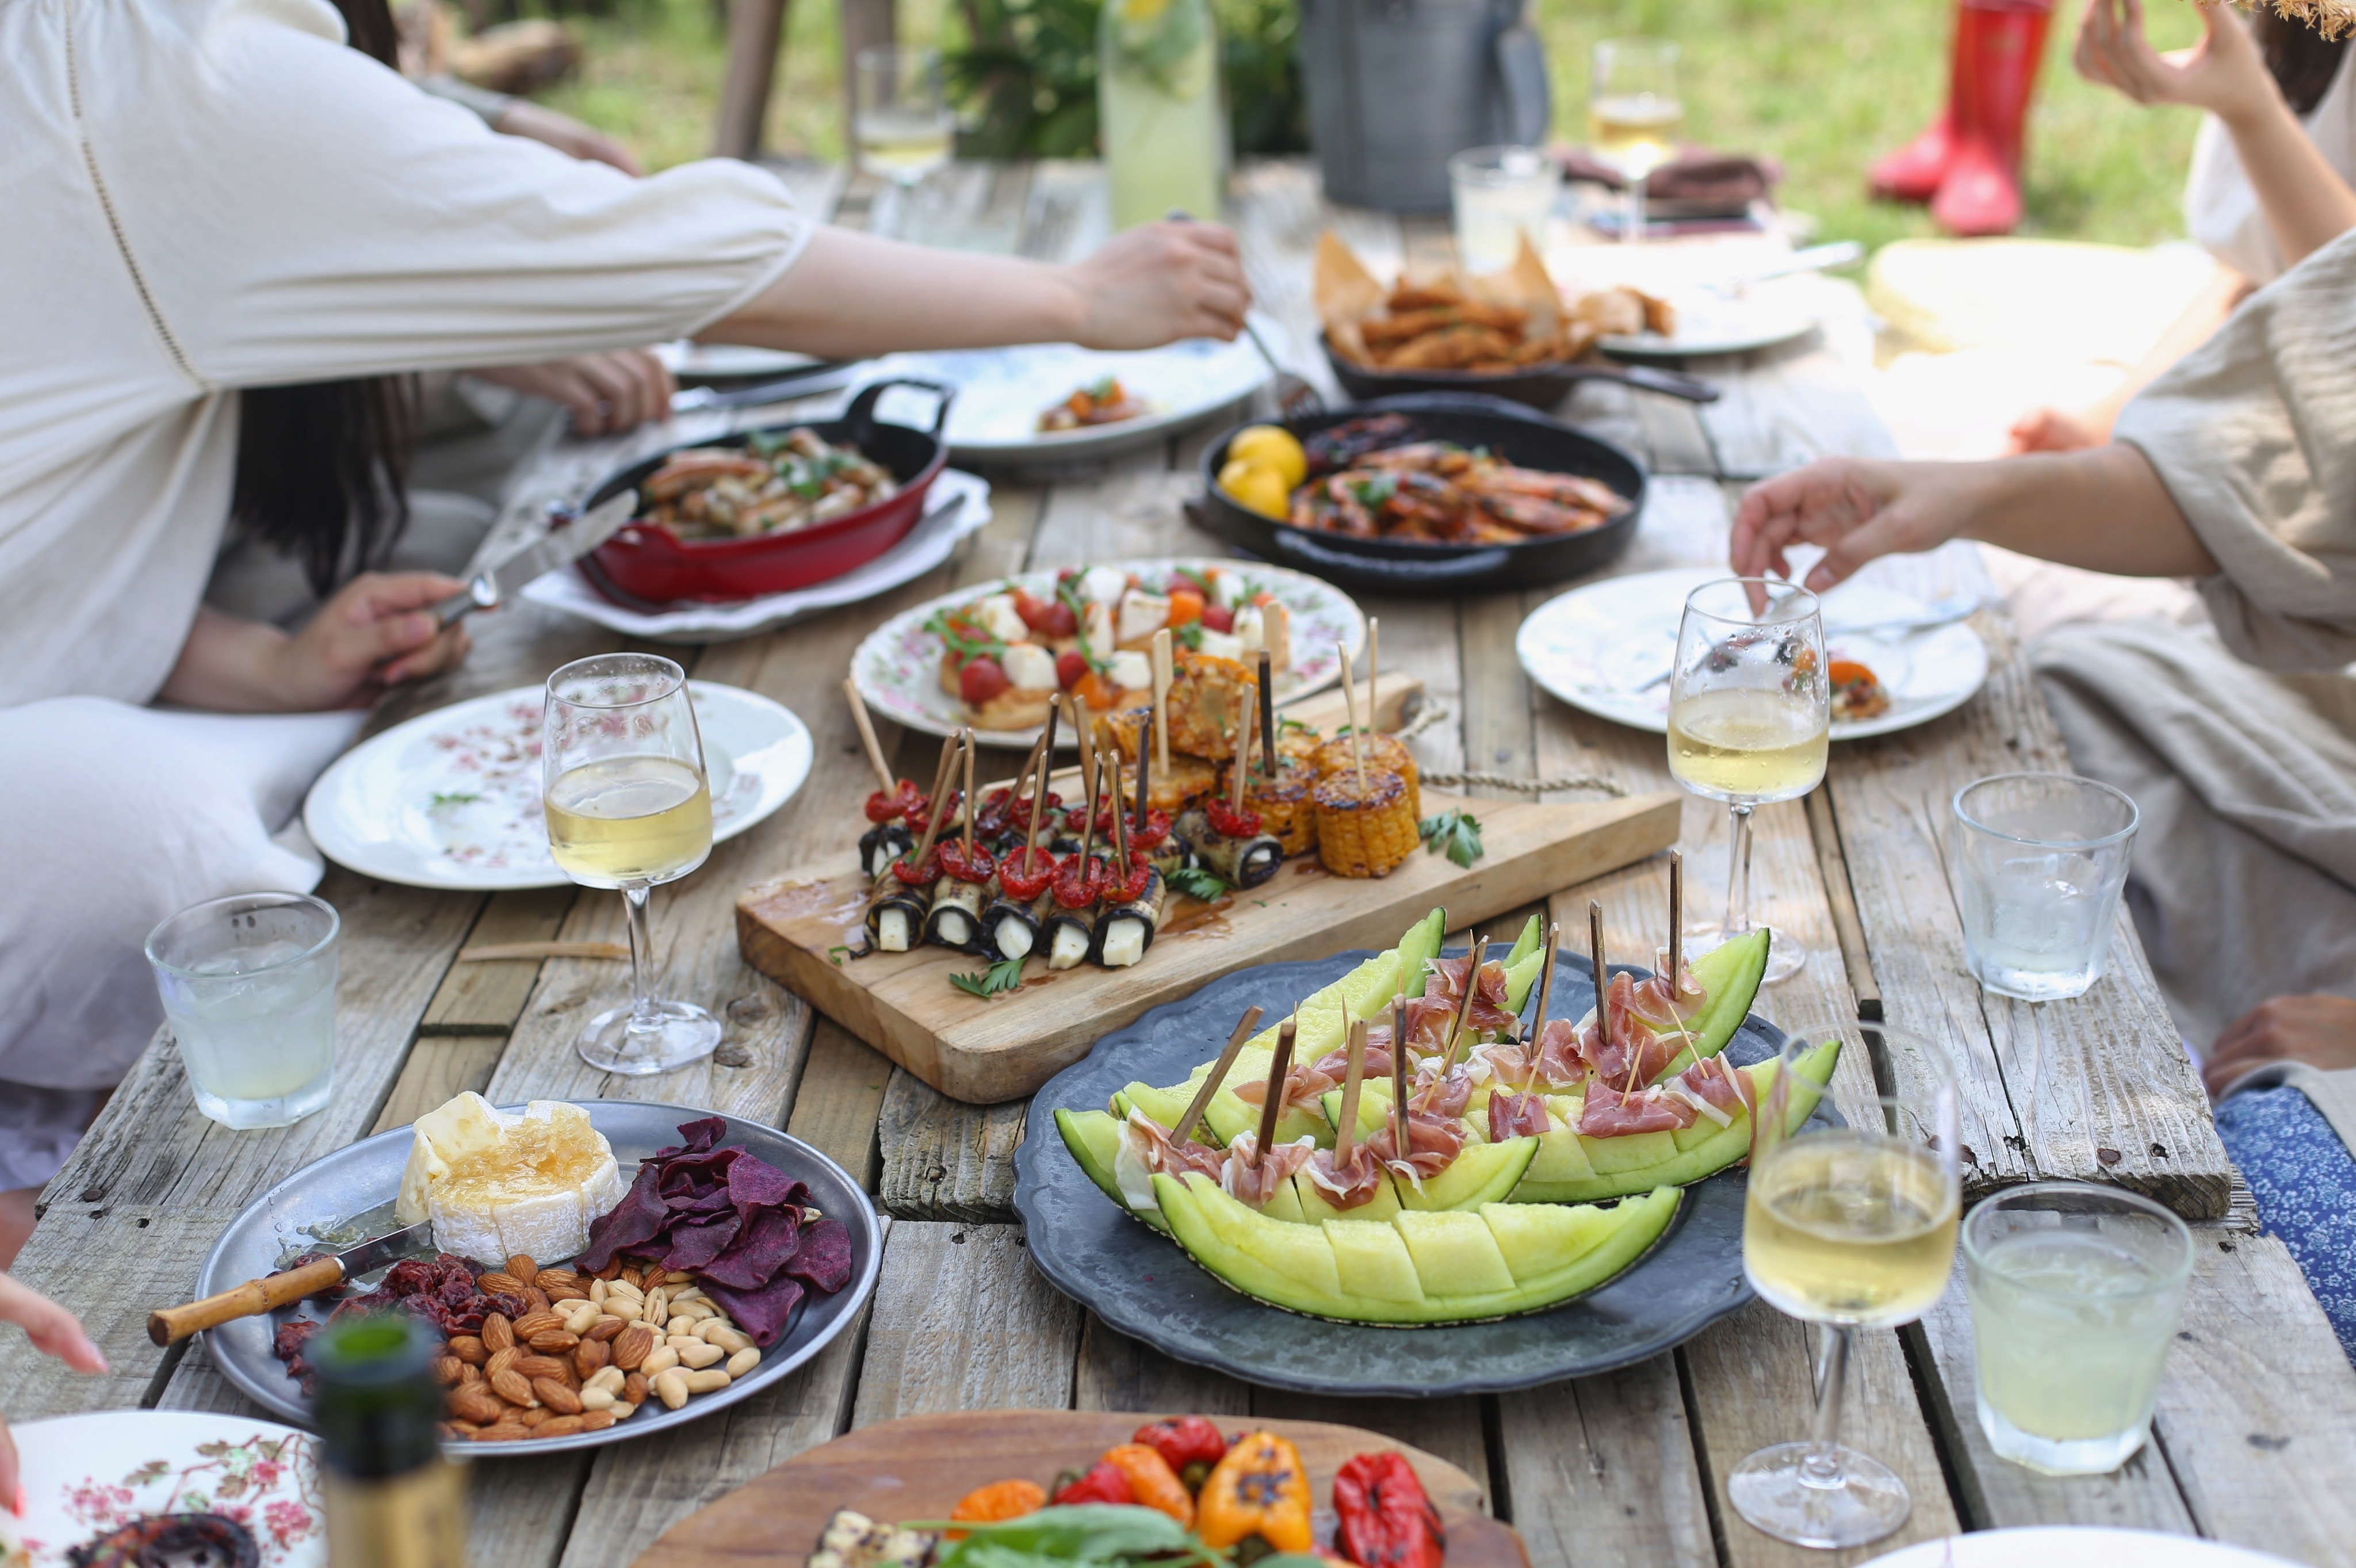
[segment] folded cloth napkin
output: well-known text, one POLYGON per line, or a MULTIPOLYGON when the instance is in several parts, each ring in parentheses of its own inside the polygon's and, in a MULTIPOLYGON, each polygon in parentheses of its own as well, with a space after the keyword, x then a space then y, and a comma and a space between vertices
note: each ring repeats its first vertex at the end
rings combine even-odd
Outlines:
MULTIPOLYGON (((1720 152, 1689 145, 1676 157, 1653 171, 1644 181, 1647 201, 1672 202, 1741 214, 1753 200, 1769 199, 1784 172, 1780 161, 1769 156, 1720 152)), ((1557 153, 1569 179, 1597 182, 1614 189, 1625 188, 1625 177, 1619 170, 1583 148, 1562 148, 1557 153)))

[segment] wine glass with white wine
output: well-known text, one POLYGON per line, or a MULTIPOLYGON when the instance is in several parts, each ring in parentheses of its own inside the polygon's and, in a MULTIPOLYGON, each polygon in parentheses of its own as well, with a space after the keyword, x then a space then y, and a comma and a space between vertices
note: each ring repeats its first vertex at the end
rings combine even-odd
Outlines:
MULTIPOLYGON (((1673 672, 1666 728, 1669 770, 1688 790, 1728 802, 1731 815, 1728 904, 1722 924, 1688 927, 1686 951, 1698 954, 1748 933, 1751 813, 1758 805, 1804 797, 1823 779, 1828 757, 1829 687, 1819 603, 1815 595, 1775 579, 1730 578, 1704 584, 1687 596, 1673 672)), ((1779 929, 1772 941, 1766 982, 1787 978, 1805 963, 1807 950, 1779 929)))
POLYGON ((1589 136, 1598 156, 1618 168, 1629 182, 1622 240, 1632 243, 1642 240, 1645 228, 1644 184, 1651 172, 1676 156, 1684 124, 1684 108, 1676 80, 1680 49, 1674 41, 1653 38, 1626 38, 1601 40, 1594 46, 1592 83, 1589 109, 1589 136))
POLYGON ((1728 1475, 1729 1499, 1746 1520, 1776 1539, 1817 1549, 1858 1546, 1895 1531, 1912 1510, 1904 1480, 1881 1462, 1839 1443, 1841 1405, 1857 1329, 1894 1327, 1919 1318, 1946 1290, 1956 1250, 1959 1211, 1956 1056, 1938 1040, 1877 1024, 1849 1021, 1793 1027, 1755 1116, 1743 1230, 1744 1274, 1759 1294, 1781 1311, 1823 1327, 1814 1426, 1809 1439, 1765 1447, 1741 1460, 1728 1475), (1814 1055, 1834 1042, 1890 1092, 1842 1099, 1849 1124, 1804 1122, 1789 1096, 1814 1055))
POLYGON ((574 660, 547 680, 542 736, 543 803, 552 858, 572 880, 585 886, 620 890, 627 906, 634 1000, 590 1018, 577 1045, 584 1060, 608 1072, 637 1077, 669 1071, 708 1057, 721 1039, 721 1024, 700 1005, 653 996, 654 956, 648 924, 651 886, 685 876, 706 860, 712 843, 712 803, 698 727, 681 666, 659 656, 622 652, 574 660))

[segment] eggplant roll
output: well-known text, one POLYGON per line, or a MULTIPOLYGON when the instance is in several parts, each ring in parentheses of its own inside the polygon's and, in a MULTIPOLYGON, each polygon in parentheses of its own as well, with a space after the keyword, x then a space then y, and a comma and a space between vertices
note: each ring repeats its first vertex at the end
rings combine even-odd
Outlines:
POLYGON ((1192 861, 1191 851, 1183 839, 1174 830, 1151 852, 1151 862, 1159 875, 1165 877, 1187 866, 1192 861))
POLYGON ((982 914, 994 884, 968 883, 945 873, 936 884, 924 927, 924 940, 932 943, 963 950, 977 950, 980 944, 982 914))
POLYGON ((1052 887, 1027 904, 1013 900, 1001 892, 984 909, 981 919, 984 950, 996 961, 1028 958, 1039 946, 1045 919, 1054 908, 1052 887))
POLYGON ((906 854, 914 847, 914 839, 904 823, 894 821, 872 826, 858 841, 862 871, 873 881, 884 875, 891 864, 906 854))
POLYGON ((911 950, 922 941, 931 889, 909 886, 887 873, 878 880, 872 895, 864 921, 870 950, 897 953, 911 950))
POLYGON ((1174 831, 1186 841, 1202 865, 1233 886, 1243 888, 1254 887, 1274 876, 1283 859, 1282 843, 1274 836, 1264 832, 1248 838, 1234 837, 1218 832, 1199 807, 1182 814, 1174 831))
POLYGON ((1139 961, 1150 949, 1166 902, 1166 883, 1159 871, 1154 871, 1142 895, 1132 901, 1102 903, 1095 929, 1093 957, 1098 963, 1108 968, 1128 967, 1139 961))
POLYGON ((1075 969, 1093 952, 1097 914, 1099 905, 1096 903, 1073 910, 1054 905, 1052 892, 1047 897, 1051 911, 1043 924, 1043 936, 1047 950, 1047 967, 1051 972, 1075 969))

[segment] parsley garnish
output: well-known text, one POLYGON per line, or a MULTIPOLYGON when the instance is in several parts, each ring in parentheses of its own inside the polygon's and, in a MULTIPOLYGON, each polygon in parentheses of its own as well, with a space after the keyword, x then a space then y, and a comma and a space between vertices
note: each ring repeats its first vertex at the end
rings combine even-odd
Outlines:
POLYGON ((1480 822, 1468 812, 1461 810, 1451 810, 1419 822, 1419 834, 1429 853, 1444 854, 1461 867, 1469 868, 1483 855, 1480 822))
POLYGON ((1389 501, 1397 494, 1398 479, 1391 475, 1382 475, 1355 482, 1351 488, 1353 493, 1361 505, 1372 510, 1379 508, 1389 501))
POLYGON ((846 945, 839 944, 827 949, 827 955, 835 966, 840 967, 843 964, 845 955, 851 955, 851 950, 846 945))
POLYGON ((1009 959, 991 965, 987 971, 954 973, 948 978, 954 986, 972 995, 987 1000, 1001 993, 1019 990, 1022 986, 1023 959, 1009 959))
POLYGON ((948 611, 937 611, 923 624, 923 629, 940 637, 949 651, 956 656, 960 666, 979 657, 1001 657, 1007 646, 998 639, 972 635, 969 631, 959 629, 948 611))
POLYGON ((1205 628, 1198 619, 1173 630, 1173 640, 1180 646, 1191 650, 1200 651, 1205 628))
POLYGON ((1173 889, 1205 903, 1215 902, 1231 891, 1230 886, 1206 867, 1194 866, 1178 869, 1165 876, 1165 883, 1173 889))
POLYGON ((477 792, 435 792, 431 799, 431 807, 434 809, 473 803, 481 798, 477 792))

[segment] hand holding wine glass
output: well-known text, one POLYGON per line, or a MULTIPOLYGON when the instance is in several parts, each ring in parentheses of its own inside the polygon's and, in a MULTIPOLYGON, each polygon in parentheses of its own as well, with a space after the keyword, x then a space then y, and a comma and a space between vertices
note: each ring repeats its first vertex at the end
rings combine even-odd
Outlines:
POLYGON ((707 858, 712 843, 712 806, 700 736, 682 668, 659 656, 624 652, 580 660, 557 671, 547 682, 542 737, 543 799, 552 858, 569 877, 585 886, 619 889, 627 902, 634 1001, 591 1018, 577 1046, 584 1060, 605 1070, 633 1077, 673 1070, 712 1054, 722 1030, 711 1013, 691 1003, 656 999, 651 993, 654 961, 648 919, 651 886, 687 875, 707 858))

